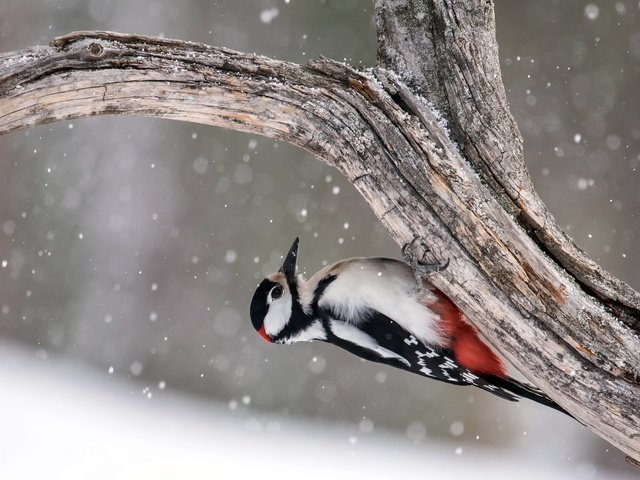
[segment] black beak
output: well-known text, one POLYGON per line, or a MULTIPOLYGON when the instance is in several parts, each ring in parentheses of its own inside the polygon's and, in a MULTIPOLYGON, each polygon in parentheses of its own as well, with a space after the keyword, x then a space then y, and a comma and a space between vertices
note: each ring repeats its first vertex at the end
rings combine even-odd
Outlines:
POLYGON ((285 276, 289 284, 295 283, 296 266, 299 244, 299 239, 300 238, 296 237, 286 256, 282 266, 280 270, 285 276))

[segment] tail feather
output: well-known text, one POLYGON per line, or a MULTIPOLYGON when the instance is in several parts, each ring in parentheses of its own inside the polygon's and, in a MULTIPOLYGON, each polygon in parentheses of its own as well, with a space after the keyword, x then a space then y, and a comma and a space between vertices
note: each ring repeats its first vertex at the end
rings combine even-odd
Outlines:
POLYGON ((502 378, 494 375, 480 375, 483 379, 522 398, 526 398, 542 405, 552 408, 565 414, 573 418, 573 416, 550 398, 543 392, 534 386, 524 382, 519 381, 511 377, 502 378))

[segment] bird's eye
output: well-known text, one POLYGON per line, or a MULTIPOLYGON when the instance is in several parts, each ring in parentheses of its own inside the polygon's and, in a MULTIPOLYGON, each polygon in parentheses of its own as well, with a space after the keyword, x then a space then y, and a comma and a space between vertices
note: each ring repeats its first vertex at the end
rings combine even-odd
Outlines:
POLYGON ((281 297, 283 293, 283 289, 282 286, 278 285, 274 287, 271 292, 271 297, 273 300, 277 299, 281 297))

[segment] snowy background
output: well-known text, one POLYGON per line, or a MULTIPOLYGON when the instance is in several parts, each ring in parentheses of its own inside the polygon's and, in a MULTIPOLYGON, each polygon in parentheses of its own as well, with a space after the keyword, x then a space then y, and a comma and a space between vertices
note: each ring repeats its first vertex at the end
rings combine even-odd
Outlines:
MULTIPOLYGON (((161 477, 259 474, 264 478, 313 474, 376 478, 384 473, 402 478, 424 478, 439 470, 459 479, 481 468, 494 478, 533 478, 620 479, 638 476, 616 451, 569 418, 530 403, 510 404, 478 391, 448 386, 360 360, 327 345, 268 346, 258 339, 249 322, 248 305, 257 282, 274 269, 295 236, 301 236, 301 266, 311 273, 327 262, 354 255, 398 255, 399 251, 356 192, 338 173, 303 152, 272 140, 190 124, 146 119, 102 117, 55 124, 0 136, 0 473, 3 478, 103 478, 153 475, 161 477)), ((513 112, 525 137, 526 158, 539 193, 577 243, 612 272, 640 289, 639 190, 640 140, 640 12, 638 2, 501 1, 495 5, 503 73, 513 112)), ((322 55, 369 67, 375 60, 375 31, 370 0, 259 0, 122 2, 105 0, 0 0, 0 52, 48 42, 54 36, 81 29, 107 29, 199 41, 299 62, 322 55)))

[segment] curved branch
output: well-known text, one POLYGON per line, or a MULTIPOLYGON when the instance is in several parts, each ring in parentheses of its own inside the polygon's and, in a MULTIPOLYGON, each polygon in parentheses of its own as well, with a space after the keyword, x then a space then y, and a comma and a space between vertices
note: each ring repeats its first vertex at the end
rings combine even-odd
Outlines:
POLYGON ((0 56, 0 133, 58 120, 105 114, 141 115, 204 123, 267 136, 301 146, 344 173, 365 198, 397 242, 402 245, 418 237, 428 240, 431 252, 438 258, 452 258, 449 268, 431 281, 453 298, 479 329, 517 368, 587 426, 634 458, 640 458, 640 387, 636 381, 640 374, 638 323, 640 312, 634 308, 635 291, 630 294, 624 317, 607 305, 624 300, 601 289, 596 297, 565 271, 563 265, 546 255, 482 181, 460 151, 432 107, 394 74, 382 67, 366 74, 329 60, 315 61, 303 66, 190 42, 103 32, 78 32, 56 39, 50 47, 37 47, 0 56))
POLYGON ((465 158, 471 162, 502 206, 519 218, 519 223, 526 229, 532 230, 545 249, 581 284, 590 289, 628 321, 635 322, 632 315, 624 315, 628 308, 637 311, 640 307, 640 294, 604 270, 587 256, 562 230, 535 191, 524 162, 522 140, 517 126, 509 110, 500 70, 493 4, 483 0, 454 1, 450 0, 376 0, 376 19, 378 27, 378 63, 397 72, 402 72, 402 78, 414 91, 430 99, 446 118, 454 138, 461 147, 465 158))

